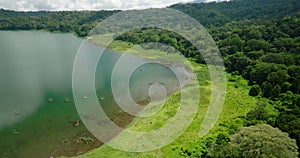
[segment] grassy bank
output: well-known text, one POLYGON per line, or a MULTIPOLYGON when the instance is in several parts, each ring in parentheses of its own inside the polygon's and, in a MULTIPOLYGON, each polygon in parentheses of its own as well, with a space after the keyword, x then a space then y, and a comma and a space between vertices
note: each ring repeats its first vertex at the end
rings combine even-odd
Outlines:
MULTIPOLYGON (((232 129, 236 129, 244 124, 241 117, 245 116, 249 111, 255 107, 257 101, 255 98, 248 96, 248 88, 245 80, 239 79, 235 82, 228 82, 226 101, 221 115, 216 125, 210 133, 203 138, 199 138, 199 130, 207 109, 210 96, 210 86, 201 86, 201 101, 195 118, 186 132, 175 141, 159 150, 143 153, 131 153, 117 150, 105 145, 86 154, 78 156, 78 158, 87 158, 110 157, 184 157, 189 155, 200 156, 207 150, 207 144, 215 140, 220 133, 233 133, 232 129)), ((177 92, 174 95, 170 96, 162 111, 153 117, 143 118, 135 118, 131 124, 127 128, 128 130, 137 131, 150 131, 166 124, 168 118, 172 117, 177 109, 179 97, 177 92), (153 124, 149 124, 150 120, 153 124)), ((204 74, 206 70, 196 71, 200 78, 204 74)))
MULTIPOLYGON (((199 81, 200 91, 200 102, 198 106, 198 110, 194 119, 190 126, 188 128, 180 137, 170 144, 158 150, 142 153, 136 153, 126 152, 114 149, 106 145, 101 146, 101 147, 83 155, 77 156, 79 158, 118 157, 183 157, 190 156, 195 157, 200 156, 207 151, 208 144, 214 142, 219 134, 225 134, 223 135, 233 134, 237 128, 243 126, 243 117, 256 106, 257 99, 252 97, 248 96, 249 87, 247 85, 247 81, 238 76, 231 76, 229 73, 227 77, 228 79, 226 101, 219 119, 217 123, 211 131, 205 137, 199 138, 199 131, 205 115, 207 111, 211 95, 211 82, 209 76, 209 72, 206 66, 191 62, 199 81)), ((150 117, 143 118, 137 117, 125 128, 129 130, 141 132, 148 132, 166 125, 170 119, 176 114, 179 106, 180 96, 180 92, 177 92, 168 97, 167 101, 162 109, 156 114, 150 117)), ((178 56, 171 54, 164 54, 158 51, 151 53, 141 49, 139 46, 134 46, 124 42, 116 41, 109 46, 109 49, 130 53, 141 57, 150 58, 156 60, 161 60, 165 62, 175 62, 178 60, 178 56)), ((97 42, 97 38, 93 37, 92 39, 94 43, 101 45, 102 44, 97 42)), ((188 91, 192 91, 194 87, 187 87, 188 91)))

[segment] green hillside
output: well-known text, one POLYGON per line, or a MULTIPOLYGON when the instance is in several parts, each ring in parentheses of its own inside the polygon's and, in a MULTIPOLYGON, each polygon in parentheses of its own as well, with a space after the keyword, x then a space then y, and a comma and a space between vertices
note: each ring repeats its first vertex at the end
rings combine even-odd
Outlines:
MULTIPOLYGON (((199 137, 198 132, 205 113, 210 95, 210 85, 201 83, 202 98, 196 118, 186 132, 173 143, 159 150, 145 153, 128 153, 105 146, 78 157, 206 157, 253 157, 253 153, 260 157, 298 157, 296 142, 300 147, 300 0, 234 0, 229 2, 177 4, 169 7, 183 12, 193 17, 206 27, 216 42, 223 57, 228 75, 228 82, 226 100, 223 111, 217 124, 209 134, 203 138, 199 137), (258 135, 252 135, 246 132, 248 130, 255 130, 258 135), (274 143, 279 145, 269 145, 274 143)), ((66 32, 73 32, 80 36, 87 36, 89 31, 99 22, 109 16, 120 11, 50 12, 21 12, 2 10, 0 12, 0 30, 42 30, 66 32)), ((170 45, 178 50, 194 64, 198 78, 204 78, 208 84, 210 79, 204 76, 208 73, 202 56, 190 42, 176 33, 154 28, 143 28, 136 30, 132 30, 117 37, 110 48, 118 50, 125 50, 145 42, 158 42, 170 45)), ((157 118, 165 118, 171 115, 178 97, 176 93, 169 98, 165 113, 161 113, 157 118)), ((142 125, 138 122, 149 121, 136 118, 127 128, 136 130, 151 129, 151 125, 142 125)), ((166 123, 162 119, 148 118, 154 120, 161 126, 166 123)), ((97 40, 93 41, 97 44, 97 40)))

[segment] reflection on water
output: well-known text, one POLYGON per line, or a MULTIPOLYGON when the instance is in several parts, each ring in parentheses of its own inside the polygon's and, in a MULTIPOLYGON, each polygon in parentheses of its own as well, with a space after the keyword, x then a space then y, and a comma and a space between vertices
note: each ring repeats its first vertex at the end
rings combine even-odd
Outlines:
MULTIPOLYGON (((37 158, 63 155, 70 156, 83 153, 101 145, 88 131, 81 122, 77 113, 72 96, 72 72, 74 59, 82 40, 70 34, 65 34, 28 31, 15 32, 9 31, 0 31, 0 71, 1 75, 0 80, 0 157, 25 158, 23 157, 37 158)), ((132 116, 125 113, 117 106, 119 100, 113 97, 112 93, 110 80, 114 66, 121 54, 109 51, 103 54, 96 71, 96 91, 102 106, 110 118, 117 124, 123 127, 131 121, 132 116)), ((147 64, 134 71, 132 79, 129 84, 132 96, 136 102, 143 101, 147 94, 149 87, 158 81, 168 86, 170 93, 178 83, 175 75, 170 70, 182 71, 183 78, 185 76, 183 68, 175 65, 170 68, 161 65, 147 64)), ((95 53, 96 55, 100 48, 90 44, 87 48, 87 54, 85 62, 81 66, 87 66, 95 53)), ((146 60, 132 56, 131 55, 129 63, 137 60, 146 60)), ((92 115, 86 117, 93 119, 92 115)))
POLYGON ((77 50, 82 40, 69 34, 56 34, 36 32, 8 32, 0 31, 0 46, 1 50, 0 65, 1 80, 0 99, 0 134, 1 138, 0 145, 0 157, 48 157, 51 155, 57 155, 63 152, 58 148, 65 148, 67 152, 71 152, 73 148, 66 144, 70 143, 75 136, 80 132, 86 129, 82 126, 75 129, 72 124, 73 121, 78 120, 78 116, 71 100, 66 102, 64 98, 72 96, 71 89, 71 79, 73 62, 77 50), (48 100, 53 97, 52 101, 48 100))
POLYGON ((11 124, 16 121, 15 114, 20 112, 21 113, 20 117, 25 117, 35 112, 42 105, 45 98, 47 98, 47 93, 63 94, 67 94, 69 85, 67 78, 71 76, 70 68, 72 67, 72 60, 75 54, 69 52, 75 52, 80 43, 80 39, 72 38, 72 35, 56 35, 48 33, 28 32, 0 32, 1 58, 0 56, 1 87, 0 91, 1 95, 1 107, 7 107, 5 108, 1 108, 0 128, 11 124), (63 44, 68 41, 67 45, 63 44))

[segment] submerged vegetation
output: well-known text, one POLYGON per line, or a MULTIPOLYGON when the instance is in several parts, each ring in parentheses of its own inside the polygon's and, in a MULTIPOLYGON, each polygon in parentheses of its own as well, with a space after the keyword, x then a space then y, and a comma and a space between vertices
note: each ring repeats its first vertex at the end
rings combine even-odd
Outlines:
MULTIPOLYGON (((216 42, 223 57, 228 75, 228 82, 226 100, 222 113, 218 122, 209 134, 201 139, 198 133, 209 102, 210 94, 210 80, 203 58, 194 46, 176 33, 154 28, 146 28, 130 31, 118 36, 109 48, 120 51, 126 51, 135 47, 130 53, 148 58, 156 59, 164 55, 160 50, 153 54, 139 54, 141 48, 139 44, 150 42, 159 42, 173 47, 190 60, 200 81, 201 99, 196 117, 186 132, 173 143, 159 150, 143 153, 129 153, 113 149, 105 145, 100 148, 79 157, 165 157, 252 157, 261 155, 261 157, 297 157, 300 144, 300 24, 300 3, 296 0, 233 0, 235 1, 217 3, 181 4, 169 6, 193 17, 206 27, 216 42)), ((68 32, 74 32, 79 36, 87 36, 89 31, 99 22, 109 16, 120 11, 66 12, 19 12, 0 10, 0 30, 42 30, 68 32)), ((149 131, 163 126, 176 110, 179 94, 176 93, 169 97, 163 111, 152 118, 135 118, 127 128, 136 131, 149 131)), ((97 44, 102 44, 97 40, 97 36, 92 36, 91 40, 97 44)), ((169 53, 165 58, 173 58, 169 53)))

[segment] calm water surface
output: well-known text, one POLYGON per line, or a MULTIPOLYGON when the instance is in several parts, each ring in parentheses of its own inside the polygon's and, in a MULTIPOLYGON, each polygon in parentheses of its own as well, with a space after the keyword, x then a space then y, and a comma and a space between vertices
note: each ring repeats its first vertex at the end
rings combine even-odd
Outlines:
MULTIPOLYGON (((88 131, 80 121, 79 126, 75 126, 80 119, 77 113, 72 96, 72 72, 74 59, 82 40, 70 34, 40 32, 32 31, 0 31, 0 141, 0 157, 19 158, 40 158, 54 156, 68 156, 77 155, 88 151, 101 145, 88 131), (95 141, 88 143, 84 142, 82 138, 91 138, 95 141)), ((114 66, 121 54, 114 52, 105 52, 100 60, 96 73, 96 85, 97 95, 105 100, 101 100, 101 105, 105 110, 108 116, 113 116, 118 118, 113 121, 122 126, 129 124, 132 116, 120 112, 111 91, 111 73, 114 66)), ((165 83, 169 92, 173 91, 175 86, 178 85, 178 81, 170 69, 161 65, 153 64, 146 64, 134 72, 130 82, 130 89, 134 99, 138 102, 147 97, 147 89, 151 84, 156 82, 165 83)), ((88 51, 95 52, 99 51, 98 47, 90 44, 88 51)), ((131 56, 129 63, 138 60, 147 60, 131 56)), ((181 72, 182 68, 174 68, 181 72)))

